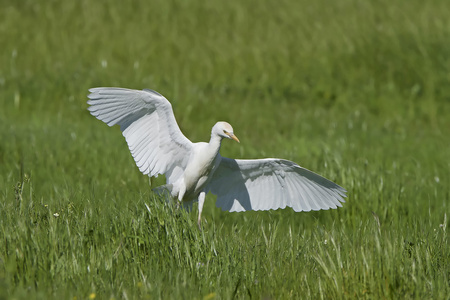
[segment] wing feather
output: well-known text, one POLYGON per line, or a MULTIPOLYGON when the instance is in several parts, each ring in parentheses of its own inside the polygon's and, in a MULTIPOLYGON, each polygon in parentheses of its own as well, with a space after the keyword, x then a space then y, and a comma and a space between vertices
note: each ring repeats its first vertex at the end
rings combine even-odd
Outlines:
POLYGON ((216 205, 224 210, 234 211, 257 210, 265 210, 283 208, 287 206, 291 207, 296 211, 305 211, 335 208, 345 202, 346 190, 325 178, 306 169, 290 161, 279 159, 237 160, 222 157, 219 166, 205 189, 217 195, 216 205))
POLYGON ((294 211, 298 210, 298 201, 293 201, 294 198, 295 200, 298 196, 297 195, 297 190, 295 184, 295 183, 291 177, 290 176, 286 176, 285 179, 287 187, 287 196, 288 202, 286 203, 285 204, 283 208, 287 206, 291 207, 295 210, 294 211))
POLYGON ((293 210, 297 212, 304 211, 306 210, 306 207, 304 203, 304 197, 301 192, 301 188, 298 183, 293 181, 293 194, 291 199, 293 199, 298 198, 298 201, 293 201, 291 200, 291 202, 293 210))
POLYGON ((100 87, 91 89, 88 98, 89 110, 92 115, 110 126, 118 124, 126 140, 132 155, 140 171, 151 176, 165 173, 168 184, 173 183, 182 174, 182 170, 186 167, 192 148, 192 143, 184 136, 179 128, 174 116, 171 104, 160 94, 151 90, 145 90, 141 91, 119 88, 100 87))

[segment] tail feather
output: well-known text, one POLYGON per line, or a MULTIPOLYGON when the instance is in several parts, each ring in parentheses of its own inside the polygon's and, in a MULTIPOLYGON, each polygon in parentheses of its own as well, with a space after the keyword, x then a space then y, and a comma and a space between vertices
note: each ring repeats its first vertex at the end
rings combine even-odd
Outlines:
POLYGON ((165 197, 168 199, 172 198, 173 197, 172 195, 173 185, 171 184, 165 184, 167 185, 163 185, 153 188, 152 191, 159 196, 164 197, 165 197))
POLYGON ((189 201, 187 202, 183 201, 180 203, 178 203, 178 201, 175 197, 177 196, 172 194, 173 190, 173 184, 167 184, 156 187, 151 190, 160 197, 163 197, 167 202, 171 202, 174 201, 177 203, 181 205, 181 207, 189 212, 192 210, 192 206, 194 202, 195 201, 189 201))

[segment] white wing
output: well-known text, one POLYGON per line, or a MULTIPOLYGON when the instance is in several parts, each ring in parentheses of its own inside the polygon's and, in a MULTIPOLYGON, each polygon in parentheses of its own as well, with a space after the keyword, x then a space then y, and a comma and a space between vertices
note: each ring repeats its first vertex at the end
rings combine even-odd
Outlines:
POLYGON ((265 210, 292 207, 296 212, 342 207, 341 202, 345 202, 343 198, 346 197, 346 190, 321 176, 301 167, 293 162, 279 159, 237 160, 222 157, 221 162, 205 190, 217 195, 216 205, 224 210, 230 211, 265 210))
POLYGON ((156 176, 160 174, 165 174, 168 183, 172 183, 179 177, 186 166, 193 145, 181 132, 176 122, 171 105, 168 100, 158 93, 151 90, 134 90, 119 88, 109 88, 101 87, 91 89, 88 98, 89 110, 92 115, 111 126, 119 124, 134 159, 141 172, 150 176, 156 176))

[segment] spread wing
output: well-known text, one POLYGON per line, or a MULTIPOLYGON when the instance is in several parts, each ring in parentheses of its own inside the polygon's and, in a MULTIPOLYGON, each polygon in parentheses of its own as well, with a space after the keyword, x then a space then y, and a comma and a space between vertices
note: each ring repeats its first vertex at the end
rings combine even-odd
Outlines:
POLYGON ((221 162, 205 190, 217 195, 216 205, 224 210, 230 211, 265 210, 292 207, 296 212, 342 207, 341 202, 345 202, 346 190, 338 185, 313 172, 301 167, 293 162, 287 160, 275 159, 241 160, 236 160, 222 157, 221 162))
POLYGON ((141 172, 150 176, 156 176, 160 174, 165 174, 168 183, 172 183, 179 177, 186 166, 193 145, 181 132, 175 119, 171 105, 167 99, 155 91, 147 90, 142 91, 119 88, 100 87, 90 89, 91 94, 88 95, 89 111, 93 116, 111 126, 119 124, 133 157, 141 172))

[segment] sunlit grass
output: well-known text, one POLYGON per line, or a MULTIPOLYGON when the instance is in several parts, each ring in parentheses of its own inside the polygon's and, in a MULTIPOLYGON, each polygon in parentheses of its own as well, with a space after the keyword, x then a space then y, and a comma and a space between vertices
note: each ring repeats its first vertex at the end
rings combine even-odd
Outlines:
MULTIPOLYGON (((0 256, 0 299, 64 299, 179 298, 192 299, 266 298, 278 299, 383 298, 445 299, 450 292, 449 264, 450 126, 450 12, 446 1, 314 1, 276 1, 231 2, 223 1, 133 1, 126 4, 113 1, 11 1, 0 9, 0 66, 0 256), (220 119, 231 122, 242 144, 222 143, 222 155, 239 158, 280 157, 292 160, 339 183, 349 191, 348 203, 338 210, 294 214, 290 209, 265 212, 227 213, 215 207, 213 196, 206 199, 202 232, 196 228, 196 206, 191 214, 170 206, 150 193, 149 180, 138 171, 119 129, 106 126, 88 114, 86 100, 87 89, 96 86, 114 86, 155 89, 171 100, 180 128, 193 141, 207 141, 213 124, 220 119)), ((157 178, 152 184, 162 184, 163 178, 157 178)))

